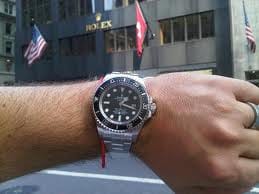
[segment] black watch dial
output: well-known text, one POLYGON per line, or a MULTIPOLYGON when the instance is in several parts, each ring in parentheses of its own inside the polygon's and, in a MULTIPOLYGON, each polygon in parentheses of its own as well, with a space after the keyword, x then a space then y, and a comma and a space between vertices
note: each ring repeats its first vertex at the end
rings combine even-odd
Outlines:
POLYGON ((124 85, 117 85, 106 90, 101 97, 100 102, 100 109, 105 118, 110 121, 114 123, 120 124, 124 124, 128 123, 132 121, 138 116, 141 109, 141 105, 142 101, 141 97, 138 91, 135 90, 128 86, 124 85))
POLYGON ((109 129, 120 131, 124 131, 135 127, 143 123, 148 114, 148 96, 146 92, 144 87, 133 79, 125 77, 118 77, 107 81, 102 84, 95 93, 93 106, 94 112, 98 121, 103 125, 109 129))

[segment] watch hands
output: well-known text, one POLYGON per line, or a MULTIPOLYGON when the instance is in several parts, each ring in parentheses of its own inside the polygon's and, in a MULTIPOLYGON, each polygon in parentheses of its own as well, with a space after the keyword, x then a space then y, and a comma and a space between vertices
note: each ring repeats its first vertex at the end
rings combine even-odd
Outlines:
POLYGON ((123 100, 118 104, 121 106, 126 102, 128 101, 128 97, 124 97, 123 100))
POLYGON ((130 109, 135 110, 136 110, 136 108, 132 106, 130 106, 126 104, 125 105, 124 103, 120 105, 130 109))

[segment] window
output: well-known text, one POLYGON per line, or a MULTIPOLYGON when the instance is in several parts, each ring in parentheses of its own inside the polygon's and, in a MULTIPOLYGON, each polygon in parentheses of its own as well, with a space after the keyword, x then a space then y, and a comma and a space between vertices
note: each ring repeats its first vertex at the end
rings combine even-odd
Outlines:
POLYGON ((83 16, 91 14, 95 12, 95 1, 93 0, 59 0, 59 19, 61 20, 65 20, 72 17, 77 16, 83 16))
POLYGON ((188 40, 199 39, 199 16, 197 15, 190 15, 186 17, 187 27, 187 36, 188 40))
POLYGON ((88 34, 86 35, 78 36, 61 39, 60 39, 59 43, 60 53, 61 56, 78 56, 94 54, 96 53, 95 40, 95 34, 88 34))
POLYGON ((4 9, 5 13, 12 15, 13 13, 13 4, 6 2, 4 4, 4 9))
POLYGON ((105 43, 106 51, 107 53, 114 52, 115 50, 115 31, 111 30, 110 31, 106 31, 105 34, 105 43))
POLYGON ((5 44, 5 51, 7 55, 11 55, 12 53, 12 49, 13 43, 10 41, 6 41, 5 44))
POLYGON ((115 44, 116 42, 116 49, 117 51, 121 51, 126 50, 126 40, 125 42, 126 38, 125 29, 119 29, 115 31, 115 35, 116 39, 115 44))
POLYGON ((136 48, 136 29, 133 27, 128 27, 130 28, 126 28, 127 38, 127 50, 133 49, 136 48))
POLYGON ((204 12, 206 13, 201 13, 201 26, 202 34, 202 38, 213 37, 214 35, 214 16, 213 12, 204 12))
POLYGON ((12 31, 12 24, 10 23, 6 23, 5 26, 5 32, 7 35, 11 35, 12 31))
POLYGON ((160 34, 161 44, 164 44, 171 43, 171 38, 172 40, 171 33, 171 20, 164 20, 160 22, 160 34))
POLYGON ((40 24, 47 24, 51 22, 51 9, 50 5, 51 1, 49 0, 32 0, 34 1, 28 0, 22 0, 22 16, 23 26, 27 27, 30 26, 31 20, 33 17, 37 23, 40 24))
POLYGON ((173 36, 174 42, 185 41, 185 21, 184 17, 181 17, 173 19, 173 36))
POLYGON ((214 12, 212 11, 202 13, 198 14, 179 17, 163 20, 159 22, 160 26, 160 37, 161 45, 173 42, 180 42, 209 37, 213 37, 215 36, 214 19, 214 12))
MULTIPOLYGON (((128 6, 135 3, 135 0, 103 0, 104 2, 105 11, 106 10, 111 10, 116 8, 128 6)), ((138 2, 147 1, 145 0, 141 0, 138 2)))
MULTIPOLYGON (((106 51, 107 53, 116 52, 134 49, 136 48, 136 30, 135 26, 129 26, 131 27, 122 28, 114 30, 110 30, 105 32, 105 45, 106 51)), ((148 33, 144 42, 144 46, 147 46, 148 44, 148 33)))

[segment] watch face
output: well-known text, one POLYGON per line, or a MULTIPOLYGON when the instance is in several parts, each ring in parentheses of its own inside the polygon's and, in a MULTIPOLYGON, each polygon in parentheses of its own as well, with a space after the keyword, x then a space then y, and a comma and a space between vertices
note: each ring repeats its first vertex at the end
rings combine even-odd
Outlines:
POLYGON ((111 122, 118 124, 125 124, 130 122, 134 120, 138 115, 140 111, 142 101, 141 97, 137 91, 128 86, 122 85, 116 85, 118 86, 111 87, 106 90, 101 96, 101 98, 99 104, 100 109, 105 118, 111 122))
POLYGON ((134 80, 129 78, 122 77, 118 77, 107 81, 100 86, 95 95, 94 100, 94 111, 97 118, 100 122, 108 128, 114 130, 122 131, 133 128, 139 125, 147 115, 148 99, 147 94, 143 86, 134 80))

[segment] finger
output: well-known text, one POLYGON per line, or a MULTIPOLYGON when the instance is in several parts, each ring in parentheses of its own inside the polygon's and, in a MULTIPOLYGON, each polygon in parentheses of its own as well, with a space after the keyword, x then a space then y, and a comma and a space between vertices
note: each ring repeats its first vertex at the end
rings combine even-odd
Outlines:
POLYGON ((238 161, 238 166, 237 166, 239 170, 240 181, 239 185, 243 187, 252 187, 258 183, 259 181, 259 160, 254 160, 246 158, 240 157, 238 161))
POLYGON ((224 83, 228 85, 230 91, 232 91, 235 96, 237 100, 244 102, 251 102, 255 104, 259 104, 259 88, 252 84, 246 81, 234 79, 229 79, 228 82, 224 83))
POLYGON ((240 132, 241 134, 241 142, 242 142, 240 146, 240 156, 253 159, 259 159, 259 131, 255 130, 254 130, 245 129, 240 132))
POLYGON ((250 128, 253 123, 255 118, 253 117, 255 117, 254 112, 251 106, 246 103, 240 102, 238 100, 235 108, 236 110, 236 114, 238 114, 242 123, 242 125, 246 128, 250 128))

